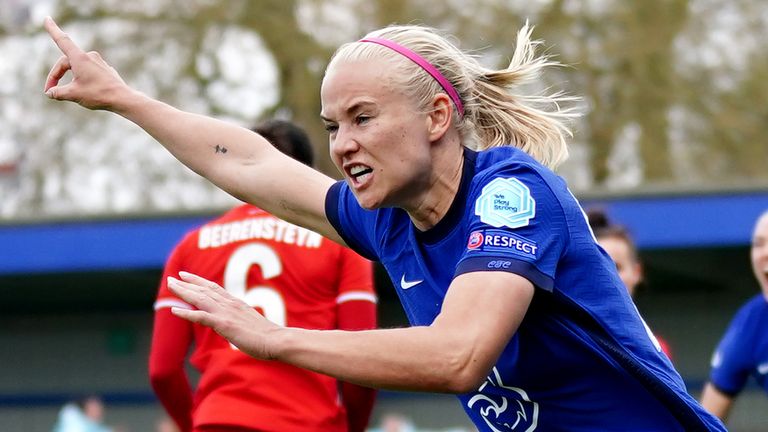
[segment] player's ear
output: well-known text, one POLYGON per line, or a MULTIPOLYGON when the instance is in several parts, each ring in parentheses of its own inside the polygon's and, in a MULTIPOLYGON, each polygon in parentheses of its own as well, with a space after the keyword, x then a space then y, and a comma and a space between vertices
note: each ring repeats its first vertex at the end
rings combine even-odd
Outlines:
POLYGON ((450 126, 453 109, 452 101, 449 96, 444 93, 439 93, 434 96, 430 107, 430 111, 427 115, 427 127, 430 141, 434 142, 438 140, 443 136, 450 126))

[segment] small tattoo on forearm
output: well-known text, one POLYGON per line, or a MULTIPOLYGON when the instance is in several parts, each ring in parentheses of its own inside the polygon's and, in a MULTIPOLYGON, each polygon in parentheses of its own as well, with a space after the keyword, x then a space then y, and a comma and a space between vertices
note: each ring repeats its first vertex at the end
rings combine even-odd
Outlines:
POLYGON ((227 148, 219 145, 216 145, 215 148, 215 153, 227 153, 227 148))

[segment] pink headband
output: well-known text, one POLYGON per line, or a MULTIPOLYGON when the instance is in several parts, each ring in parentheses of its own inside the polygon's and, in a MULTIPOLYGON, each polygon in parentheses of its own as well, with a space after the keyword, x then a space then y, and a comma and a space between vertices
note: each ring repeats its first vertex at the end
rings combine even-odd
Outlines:
POLYGON ((413 51, 392 41, 383 38, 375 37, 370 37, 359 40, 359 42, 366 42, 375 43, 391 49, 406 57, 418 65, 435 79, 447 93, 454 103, 458 112, 460 117, 464 115, 464 109, 460 98, 457 92, 453 86, 436 68, 422 57, 413 51))

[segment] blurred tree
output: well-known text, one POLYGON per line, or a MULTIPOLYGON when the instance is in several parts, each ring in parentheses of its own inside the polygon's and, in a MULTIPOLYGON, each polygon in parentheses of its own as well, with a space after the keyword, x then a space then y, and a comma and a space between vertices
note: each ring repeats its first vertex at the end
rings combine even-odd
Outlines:
POLYGON ((277 63, 257 33, 238 24, 246 2, 147 0, 130 2, 62 1, 51 10, 39 10, 34 1, 27 4, 31 19, 24 30, 29 36, 17 36, 5 40, 16 58, 26 58, 9 66, 9 75, 18 78, 7 87, 8 98, 2 106, 3 120, 12 124, 9 150, 0 149, 0 160, 5 152, 20 161, 16 182, 4 188, 0 214, 24 217, 208 209, 231 205, 233 199, 187 169, 172 161, 172 157, 133 125, 112 115, 93 113, 45 100, 40 94, 40 84, 58 53, 37 24, 45 14, 53 14, 83 47, 100 51, 138 89, 182 108, 213 115, 247 126, 277 105, 280 93, 277 63), (36 116, 23 115, 30 112, 38 112, 36 116))
POLYGON ((319 117, 321 108, 319 97, 323 68, 333 50, 324 46, 301 29, 296 16, 296 0, 267 0, 257 2, 246 1, 242 25, 248 28, 256 29, 264 39, 268 48, 274 54, 280 73, 280 101, 272 110, 288 110, 292 120, 303 126, 313 139, 319 163, 318 168, 327 173, 334 175, 336 171, 329 159, 327 147, 327 134, 319 117))
POLYGON ((713 0, 691 0, 692 18, 684 32, 676 42, 677 61, 676 72, 680 81, 676 124, 674 130, 680 137, 681 156, 678 168, 678 181, 691 184, 711 182, 730 184, 764 182, 768 176, 765 165, 768 160, 768 107, 765 103, 768 93, 768 57, 764 42, 768 36, 768 10, 765 3, 758 0, 739 0, 731 2, 720 2, 713 0))
POLYGON ((623 189, 658 183, 705 187, 721 183, 768 182, 764 165, 768 151, 768 110, 766 106, 768 62, 763 42, 768 36, 768 14, 763 0, 653 0, 637 2, 606 0, 470 0, 132 0, 63 0, 47 2, 0 0, 0 57, 21 59, 0 65, 4 78, 0 85, 0 218, 200 209, 231 205, 231 199, 181 166, 139 130, 115 116, 94 114, 45 100, 38 89, 57 53, 39 27, 43 15, 53 14, 84 48, 100 50, 135 87, 177 106, 247 125, 269 115, 291 118, 308 129, 317 147, 321 170, 337 176, 328 158, 327 138, 318 119, 320 86, 325 63, 338 44, 355 40, 370 29, 393 23, 423 23, 454 33, 463 48, 475 49, 483 64, 501 67, 511 58, 516 31, 527 19, 536 26, 534 37, 546 40, 545 50, 568 67, 553 70, 544 77, 539 89, 550 87, 584 97, 585 118, 575 125, 572 160, 560 169, 576 191, 596 187, 623 189))

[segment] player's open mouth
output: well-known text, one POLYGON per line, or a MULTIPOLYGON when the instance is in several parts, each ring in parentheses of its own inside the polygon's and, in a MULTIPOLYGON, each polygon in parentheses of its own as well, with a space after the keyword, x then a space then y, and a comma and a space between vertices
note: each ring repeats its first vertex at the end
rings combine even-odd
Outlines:
POLYGON ((349 176, 352 181, 354 185, 361 185, 365 183, 371 176, 373 172, 372 168, 368 167, 364 165, 352 165, 348 170, 349 176))

